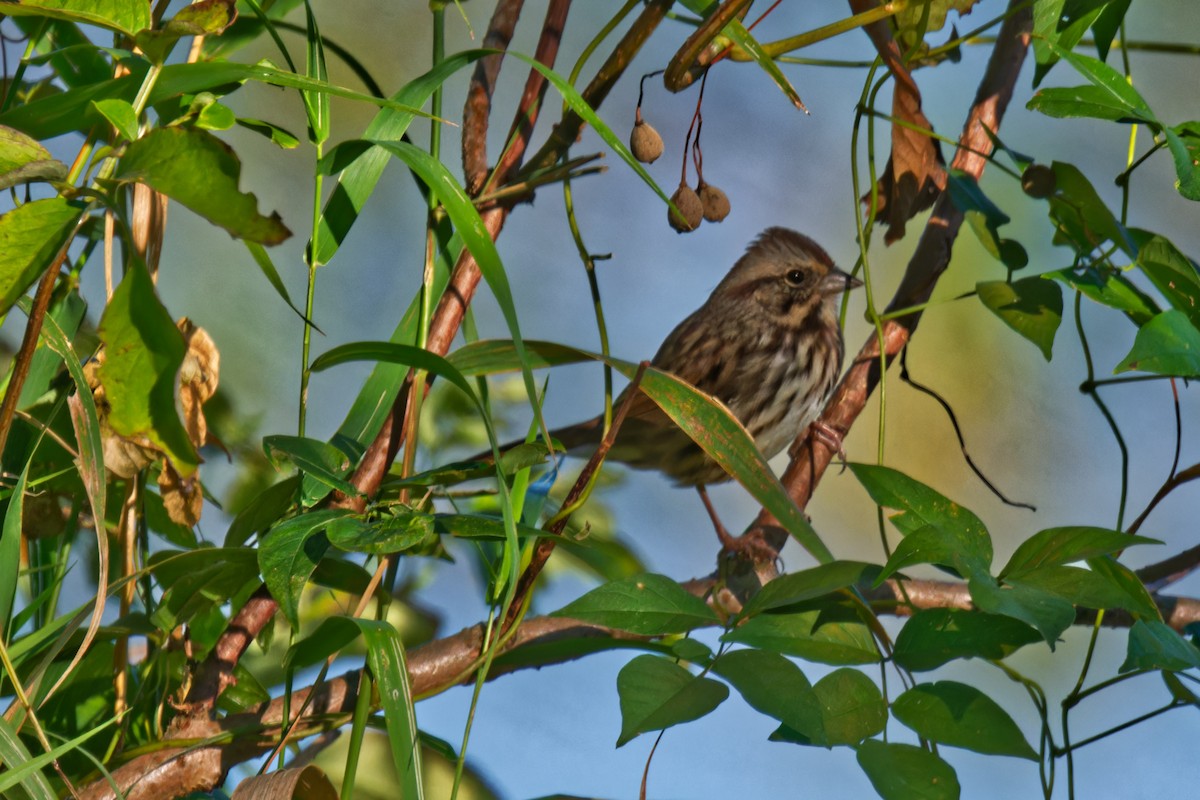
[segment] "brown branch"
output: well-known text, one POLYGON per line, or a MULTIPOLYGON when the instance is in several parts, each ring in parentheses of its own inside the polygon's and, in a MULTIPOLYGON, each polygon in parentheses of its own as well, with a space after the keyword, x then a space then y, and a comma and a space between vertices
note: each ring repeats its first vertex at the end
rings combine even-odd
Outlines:
POLYGON ((32 304, 21 345, 13 360, 12 373, 0 407, 0 456, 4 452, 9 432, 31 363, 60 270, 68 254, 70 245, 74 238, 73 233, 62 246, 42 277, 32 304))
POLYGON ((1127 532, 1135 535, 1146 519, 1161 501, 1177 488, 1189 482, 1200 478, 1200 464, 1195 464, 1180 472, 1174 472, 1155 494, 1145 509, 1128 528, 1127 532))
POLYGON ((1146 585, 1147 589, 1153 593, 1193 573, 1200 565, 1200 545, 1196 545, 1175 555, 1156 563, 1148 565, 1136 571, 1137 577, 1146 585))
MULTIPOLYGON (((503 54, 488 55, 477 63, 469 86, 463 114, 462 155, 466 189, 469 195, 476 196, 482 188, 488 172, 486 145, 492 97, 503 60, 503 54)), ((523 6, 523 0, 501 0, 496 6, 483 42, 483 48, 505 51, 511 40, 523 6)))
POLYGON ((211 716, 218 696, 229 685, 234 682, 233 675, 234 668, 246 650, 275 614, 277 605, 265 585, 256 590, 234 616, 203 663, 199 668, 183 704, 191 717, 211 716))
MULTIPOLYGON (((647 4, 581 95, 593 110, 600 105, 673 4, 673 0, 648 0, 647 4)), ((524 179, 537 170, 546 168, 557 162, 575 142, 584 126, 584 120, 573 111, 569 111, 552 130, 548 139, 517 175, 517 179, 524 179)))
MULTIPOLYGON (((185 746, 167 747, 140 755, 111 772, 113 780, 128 800, 166 800, 193 792, 208 792, 221 785, 230 768, 269 751, 278 739, 283 718, 284 698, 279 697, 251 712, 228 716, 218 721, 197 719, 179 727, 172 738, 185 740, 185 746), (210 744, 200 744, 214 737, 223 738, 210 744)), ((297 708, 313 693, 308 720, 315 721, 318 716, 347 715, 353 711, 357 695, 359 671, 353 671, 323 683, 314 691, 310 686, 292 693, 290 700, 291 708, 297 708)), ((81 793, 82 800, 115 800, 113 788, 106 778, 98 778, 81 793)))
MULTIPOLYGON (((509 131, 506 148, 502 153, 492 174, 479 192, 481 194, 507 183, 521 163, 537 120, 549 81, 538 71, 531 68, 528 75, 521 100, 509 131)), ((552 0, 548 5, 541 35, 534 56, 535 60, 546 65, 554 65, 560 44, 571 0, 552 0)))
MULTIPOLYGON (((1011 0, 1010 14, 1000 29, 994 49, 962 133, 952 167, 978 179, 994 146, 987 131, 998 131, 1031 39, 1032 15, 1022 0, 1011 0)), ((880 380, 881 341, 888 365, 908 342, 921 319, 920 311, 883 322, 881 338, 872 333, 843 377, 819 421, 822 426, 844 433, 850 430, 880 380)), ((944 192, 936 203, 888 311, 918 306, 928 300, 942 273, 946 270, 963 215, 944 192)), ((835 453, 823 439, 804 433, 792 450, 793 458, 781 480, 792 498, 803 509, 835 453)), ((772 515, 764 509, 751 527, 762 531, 763 539, 778 552, 786 541, 786 535, 772 515)))
MULTIPOLYGON (((130 800, 163 800, 193 791, 210 791, 221 784, 228 769, 268 751, 279 735, 285 699, 279 697, 253 711, 218 720, 194 720, 179 729, 175 738, 198 740, 224 735, 227 740, 193 748, 171 747, 140 755, 112 772, 114 780, 130 800)), ((589 653, 586 648, 554 649, 555 642, 591 639, 645 641, 649 638, 561 617, 534 617, 522 622, 489 673, 489 680, 511 672, 575 660, 589 653)), ((407 658, 413 697, 430 696, 461 680, 478 661, 483 643, 483 625, 476 625, 411 650, 407 658)), ((896 580, 889 580, 879 587, 863 592, 877 613, 910 616, 915 610, 939 608, 973 609, 967 587, 961 582, 905 580, 903 595, 896 580)), ((316 732, 315 725, 332 715, 348 715, 356 705, 358 670, 322 683, 315 691, 310 686, 292 693, 289 707, 298 709, 313 692, 311 709, 300 727, 316 732)), ((1200 620, 1200 599, 1153 596, 1166 623, 1178 631, 1200 620)), ((82 800, 116 800, 110 785, 101 777, 82 791, 82 800)), ((1101 623, 1108 628, 1130 627, 1134 618, 1120 610, 1107 610, 1101 623)), ((715 587, 712 578, 704 578, 682 584, 691 594, 704 597, 715 587)), ((1092 625, 1097 614, 1089 609, 1078 609, 1076 625, 1092 625)))

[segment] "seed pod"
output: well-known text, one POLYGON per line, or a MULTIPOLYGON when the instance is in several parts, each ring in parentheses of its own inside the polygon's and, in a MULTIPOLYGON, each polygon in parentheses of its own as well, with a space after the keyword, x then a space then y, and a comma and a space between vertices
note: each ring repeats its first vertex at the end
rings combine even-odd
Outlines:
POLYGON ((1052 168, 1041 164, 1033 164, 1026 168, 1022 175, 1021 183, 1023 191, 1029 196, 1040 199, 1044 199, 1053 195, 1056 189, 1056 177, 1052 168))
POLYGON ((642 163, 652 163, 662 155, 664 148, 662 138, 654 128, 639 117, 635 123, 630 136, 630 148, 635 158, 642 163))
POLYGON ((696 192, 690 187, 682 183, 672 196, 671 201, 678 210, 668 209, 668 221, 672 228, 681 233, 693 231, 700 225, 704 214, 702 202, 696 192))
POLYGON ((704 219, 710 222, 721 222, 729 213, 731 209, 730 202, 726 194, 720 188, 701 182, 698 188, 698 195, 702 205, 704 219))

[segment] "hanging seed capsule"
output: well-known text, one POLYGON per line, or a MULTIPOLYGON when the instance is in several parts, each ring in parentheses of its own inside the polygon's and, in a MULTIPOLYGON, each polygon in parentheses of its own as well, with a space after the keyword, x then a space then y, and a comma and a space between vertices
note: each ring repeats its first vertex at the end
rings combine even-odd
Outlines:
POLYGON ((1056 189, 1056 177, 1052 168, 1041 164, 1033 164, 1026 168, 1022 175, 1021 183, 1023 191, 1029 196, 1040 199, 1044 199, 1053 195, 1056 189))
POLYGON ((730 202, 725 192, 719 188, 706 183, 701 182, 698 188, 698 195, 702 205, 704 219, 710 222, 721 222, 729 213, 731 209, 730 202))
POLYGON ((639 117, 635 123, 630 136, 630 148, 635 158, 639 161, 647 164, 652 163, 660 157, 665 149, 662 138, 654 128, 639 117))
POLYGON ((681 233, 693 231, 700 225, 704 215, 703 205, 697 193, 690 187, 682 183, 670 199, 676 208, 668 210, 668 221, 672 228, 681 233))

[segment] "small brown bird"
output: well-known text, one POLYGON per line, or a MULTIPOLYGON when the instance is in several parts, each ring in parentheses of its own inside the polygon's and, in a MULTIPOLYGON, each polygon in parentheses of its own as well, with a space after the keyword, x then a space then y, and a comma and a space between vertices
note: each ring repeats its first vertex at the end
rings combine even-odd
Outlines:
MULTIPOLYGON (((651 363, 720 400, 746 428, 767 459, 782 451, 820 414, 840 374, 845 349, 837 311, 837 296, 862 282, 837 268, 824 250, 808 237, 787 228, 771 227, 759 234, 702 306, 669 333, 651 363)), ((730 476, 643 394, 637 395, 607 457, 640 469, 657 469, 679 484, 697 487, 725 548, 732 549, 736 540, 720 525, 704 486, 728 480, 730 476)), ((603 420, 598 417, 550 432, 569 452, 583 454, 601 441, 603 420)), ((624 393, 613 406, 619 408, 624 393)))

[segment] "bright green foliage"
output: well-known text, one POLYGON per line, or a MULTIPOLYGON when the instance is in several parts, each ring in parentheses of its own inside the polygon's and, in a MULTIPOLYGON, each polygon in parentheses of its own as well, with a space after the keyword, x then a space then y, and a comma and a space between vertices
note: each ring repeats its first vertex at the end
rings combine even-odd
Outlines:
POLYGON ((149 275, 143 266, 134 264, 115 291, 100 321, 99 336, 105 347, 105 359, 98 372, 110 410, 106 419, 114 431, 127 438, 145 438, 166 454, 176 471, 186 479, 195 471, 200 460, 175 407, 175 380, 187 349, 182 335, 159 300, 149 275))

